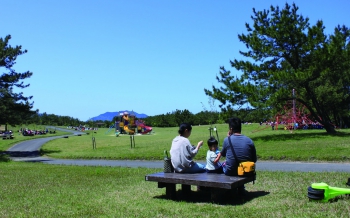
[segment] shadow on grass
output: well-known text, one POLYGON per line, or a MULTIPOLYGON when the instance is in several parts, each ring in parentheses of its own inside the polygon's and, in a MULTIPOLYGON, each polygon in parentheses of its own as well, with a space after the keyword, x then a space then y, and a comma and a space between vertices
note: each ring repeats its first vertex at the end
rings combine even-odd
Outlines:
POLYGON ((0 151, 0 162, 8 162, 12 160, 10 159, 8 154, 7 156, 3 151, 2 151, 0 151))
POLYGON ((6 151, 3 153, 11 157, 36 157, 40 156, 40 152, 37 150, 33 151, 6 151))
POLYGON ((250 136, 250 137, 253 141, 255 140, 272 141, 276 141, 295 140, 303 140, 307 138, 313 138, 332 137, 350 137, 350 133, 338 132, 334 134, 330 134, 326 132, 309 132, 311 133, 304 132, 308 130, 299 130, 295 131, 291 134, 266 135, 260 136, 250 136))
POLYGON ((40 154, 41 156, 49 154, 58 153, 62 152, 60 151, 62 150, 52 150, 44 149, 40 149, 40 154))
POLYGON ((42 159, 38 160, 26 160, 22 162, 36 163, 42 163, 51 161, 53 160, 47 159, 42 159))
POLYGON ((41 150, 27 151, 0 151, 0 162, 6 162, 9 157, 37 157, 42 156, 48 154, 54 153, 58 153, 62 151, 52 150, 45 150, 39 149, 41 150))
MULTIPOLYGON (((190 194, 186 193, 181 190, 177 190, 176 193, 176 199, 172 201, 174 201, 178 202, 183 201, 190 203, 211 203, 223 205, 241 205, 252 200, 256 198, 265 196, 269 194, 269 192, 263 191, 253 191, 247 192, 242 196, 232 191, 223 190, 220 194, 220 198, 215 201, 214 202, 211 198, 211 194, 210 190, 200 191, 191 191, 190 194)), ((168 199, 165 194, 164 195, 156 196, 153 198, 171 200, 173 199, 168 199)))

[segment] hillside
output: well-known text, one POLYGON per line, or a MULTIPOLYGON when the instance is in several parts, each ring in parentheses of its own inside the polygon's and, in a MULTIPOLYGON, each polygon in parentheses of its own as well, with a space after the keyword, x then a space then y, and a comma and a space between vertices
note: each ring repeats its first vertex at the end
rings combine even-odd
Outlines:
POLYGON ((112 121, 113 117, 117 116, 122 113, 124 112, 128 112, 130 116, 131 114, 135 115, 138 118, 142 119, 148 117, 148 115, 142 113, 140 114, 134 111, 124 110, 120 110, 122 111, 110 112, 106 112, 97 116, 91 118, 90 120, 97 121, 95 120, 99 120, 106 121, 104 120, 111 121, 112 121))

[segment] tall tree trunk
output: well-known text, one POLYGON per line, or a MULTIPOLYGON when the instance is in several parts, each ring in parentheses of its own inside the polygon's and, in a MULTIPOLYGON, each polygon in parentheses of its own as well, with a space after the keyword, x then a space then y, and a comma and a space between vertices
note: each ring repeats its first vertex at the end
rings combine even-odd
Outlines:
POLYGON ((325 123, 324 121, 324 128, 326 129, 327 133, 331 133, 332 134, 336 133, 336 131, 334 125, 333 126, 330 122, 326 121, 325 123))

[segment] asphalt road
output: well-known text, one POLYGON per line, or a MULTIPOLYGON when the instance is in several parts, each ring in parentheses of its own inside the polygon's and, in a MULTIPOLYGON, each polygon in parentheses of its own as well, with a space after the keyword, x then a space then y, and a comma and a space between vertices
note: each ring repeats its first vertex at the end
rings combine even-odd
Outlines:
MULTIPOLYGON (((47 142, 56 138, 62 137, 64 136, 53 136, 55 137, 42 138, 21 142, 8 149, 7 153, 9 153, 14 161, 36 162, 40 162, 48 164, 68 165, 91 166, 101 166, 124 167, 130 167, 135 168, 139 167, 152 168, 163 168, 163 161, 154 161, 132 160, 78 160, 56 159, 39 156, 39 149, 47 142)), ((258 161, 256 165, 257 171, 286 171, 290 172, 294 171, 305 172, 350 172, 350 163, 322 163, 300 162, 290 162, 268 161, 258 161)), ((71 134, 75 135, 84 133, 77 131, 65 129, 60 129, 60 130, 69 132, 71 134)))

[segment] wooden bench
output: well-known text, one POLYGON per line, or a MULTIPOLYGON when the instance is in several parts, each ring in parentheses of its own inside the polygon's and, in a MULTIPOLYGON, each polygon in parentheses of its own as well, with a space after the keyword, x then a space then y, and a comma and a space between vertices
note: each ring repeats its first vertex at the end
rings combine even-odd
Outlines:
POLYGON ((210 188, 211 196, 212 201, 217 201, 218 199, 217 193, 221 190, 232 190, 245 184, 251 182, 255 181, 255 177, 245 177, 231 176, 227 176, 223 174, 205 173, 187 174, 175 173, 171 173, 157 172, 159 173, 150 174, 145 176, 145 180, 148 181, 158 182, 158 188, 166 188, 166 197, 170 199, 176 199, 176 184, 181 184, 182 192, 186 193, 190 193, 191 189, 191 185, 202 187, 206 187, 210 188))

